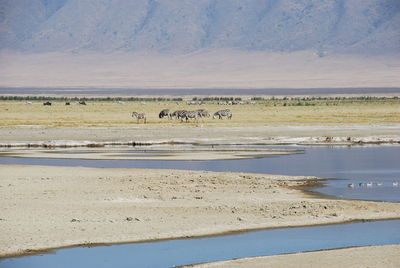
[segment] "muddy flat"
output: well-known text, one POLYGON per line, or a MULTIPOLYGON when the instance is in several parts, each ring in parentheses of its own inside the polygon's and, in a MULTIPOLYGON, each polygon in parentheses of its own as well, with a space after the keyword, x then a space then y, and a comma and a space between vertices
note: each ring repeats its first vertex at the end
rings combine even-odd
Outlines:
MULTIPOLYGON (((116 243, 212 235, 243 230, 278 227, 337 223, 357 220, 400 218, 400 204, 351 200, 328 199, 308 195, 301 190, 302 186, 319 181, 313 177, 268 175, 220 172, 165 170, 123 169, 2 165, 0 169, 0 227, 6 235, 0 236, 0 256, 11 256, 24 254, 37 250, 95 243, 116 243)), ((398 144, 400 140, 400 114, 398 99, 392 99, 388 102, 340 103, 334 105, 318 102, 310 106, 285 106, 281 101, 275 106, 269 102, 258 103, 254 105, 230 106, 234 115, 232 120, 214 120, 210 118, 188 123, 157 118, 161 108, 179 109, 192 107, 186 104, 156 103, 149 104, 129 103, 125 105, 104 102, 90 103, 86 106, 73 105, 69 107, 60 102, 50 108, 39 103, 27 104, 23 102, 0 102, 2 119, 0 130, 0 143, 3 153, 10 153, 6 147, 19 147, 10 152, 15 156, 24 156, 27 152, 22 147, 59 147, 92 146, 99 150, 103 146, 116 144, 137 145, 145 144, 151 146, 186 143, 224 145, 245 144, 398 144), (130 112, 142 110, 149 114, 149 122, 145 124, 134 122, 130 112)), ((239 155, 250 158, 260 153, 266 154, 272 151, 215 151, 196 151, 182 153, 174 152, 164 156, 170 159, 192 160, 231 159, 239 155)), ((124 156, 102 151, 102 159, 124 159, 124 156)), ((39 149, 30 151, 32 157, 49 156, 39 149)), ((371 248, 373 253, 367 251, 361 255, 380 256, 380 249, 371 248)), ((204 107, 212 112, 225 107, 214 104, 204 107)), ((381 257, 390 267, 392 258, 390 254, 381 257)), ((279 257, 297 264, 295 257, 279 257)), ((85 158, 84 153, 76 158, 85 158)))
POLYGON ((220 262, 190 266, 193 267, 203 268, 220 267, 232 267, 236 268, 243 267, 254 267, 258 268, 265 267, 316 267, 365 267, 376 268, 383 267, 392 268, 399 267, 400 263, 400 258, 397 256, 400 249, 400 245, 390 245, 388 246, 375 246, 355 248, 331 250, 325 251, 292 254, 253 258, 249 258, 220 262))
POLYGON ((1 167, 0 181, 1 211, 0 226, 4 233, 0 239, 1 255, 18 255, 34 250, 93 243, 115 243, 216 234, 249 229, 334 223, 356 220, 396 218, 400 218, 400 203, 392 203, 320 199, 308 196, 296 187, 315 182, 315 177, 301 177, 196 171, 88 168, 72 167, 22 166, 5 165, 1 167))

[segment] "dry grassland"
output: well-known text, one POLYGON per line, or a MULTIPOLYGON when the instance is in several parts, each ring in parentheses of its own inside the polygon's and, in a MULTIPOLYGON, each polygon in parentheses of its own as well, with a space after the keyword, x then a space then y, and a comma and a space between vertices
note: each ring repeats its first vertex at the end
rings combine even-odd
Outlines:
POLYGON ((305 123, 351 124, 356 123, 361 124, 400 123, 400 101, 396 99, 389 99, 385 101, 373 102, 366 101, 348 102, 335 102, 325 103, 320 101, 310 102, 308 106, 283 106, 283 101, 270 102, 261 102, 254 104, 223 106, 214 104, 198 105, 188 105, 184 102, 177 103, 173 102, 150 102, 143 104, 136 102, 128 102, 121 104, 114 102, 89 102, 86 106, 73 103, 68 107, 62 102, 53 102, 53 106, 43 106, 41 101, 28 104, 24 101, 0 101, 0 126, 9 127, 25 125, 57 127, 76 127, 80 126, 95 127, 129 126, 136 125, 136 120, 130 116, 133 111, 147 113, 148 124, 164 126, 182 125, 223 126, 241 126, 282 125, 305 123), (230 120, 220 120, 209 118, 201 119, 197 122, 183 123, 177 120, 159 119, 158 114, 162 109, 179 110, 187 110, 206 109, 212 113, 218 110, 230 108, 234 117, 230 120))

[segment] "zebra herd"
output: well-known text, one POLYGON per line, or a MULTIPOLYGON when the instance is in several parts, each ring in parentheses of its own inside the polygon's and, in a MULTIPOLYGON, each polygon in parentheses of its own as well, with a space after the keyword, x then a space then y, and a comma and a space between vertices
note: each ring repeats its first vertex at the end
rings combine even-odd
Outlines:
MULTIPOLYGON (((169 118, 170 120, 175 119, 179 120, 182 122, 188 122, 191 120, 197 121, 201 118, 203 118, 210 117, 210 113, 207 110, 203 109, 199 109, 194 111, 180 110, 175 111, 171 113, 169 109, 163 109, 159 114, 159 118, 161 119, 165 117, 169 118)), ((232 112, 228 109, 223 109, 225 110, 220 110, 214 113, 213 115, 213 119, 223 119, 223 117, 230 119, 232 118, 232 112)), ((146 115, 145 113, 132 112, 132 117, 136 117, 137 121, 138 124, 141 119, 145 124, 147 120, 146 115)))

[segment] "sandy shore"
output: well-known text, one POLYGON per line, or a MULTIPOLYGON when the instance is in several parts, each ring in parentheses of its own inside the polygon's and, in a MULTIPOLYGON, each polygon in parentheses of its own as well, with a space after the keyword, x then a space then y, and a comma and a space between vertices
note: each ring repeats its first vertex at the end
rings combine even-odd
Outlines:
MULTIPOLYGON (((106 169, 2 165, 0 169, 0 228, 5 235, 0 236, 0 256, 15 256, 51 248, 102 243, 116 243, 208 235, 251 229, 336 223, 357 220, 400 218, 400 204, 375 202, 325 199, 305 194, 299 186, 315 183, 317 179, 313 177, 270 176, 253 174, 166 170, 122 169, 106 169)), ((400 143, 400 124, 360 125, 304 125, 204 127, 200 124, 196 126, 159 126, 143 125, 128 127, 65 127, 61 128, 24 126, 0 128, 0 146, 24 146, 28 144, 41 147, 74 146, 101 146, 106 144, 163 143, 250 144, 358 144, 400 143)), ((203 265, 199 267, 322 267, 399 267, 398 246, 381 246, 243 259, 203 265)), ((215 151, 183 153, 165 155, 169 158, 189 157, 196 159, 238 157, 232 152, 215 151)), ((120 154, 102 152, 104 159, 125 158, 120 154)), ((254 154, 275 152, 248 152, 244 154, 238 151, 242 157, 250 157, 254 154)), ((40 150, 28 150, 32 156, 39 157, 43 154, 40 150)), ((23 149, 14 149, 12 154, 27 154, 23 149)))
POLYGON ((5 165, 0 167, 0 228, 3 234, 0 238, 0 256, 8 256, 28 253, 37 250, 83 244, 112 243, 207 235, 243 230, 263 228, 335 223, 354 220, 400 218, 400 203, 392 203, 361 201, 333 200, 311 197, 296 188, 316 180, 312 177, 298 177, 233 173, 224 173, 192 171, 127 169, 109 169, 5 165))
POLYGON ((202 127, 200 123, 198 126, 162 126, 140 125, 132 127, 61 127, 57 128, 41 126, 35 127, 31 126, 21 127, 0 127, 0 146, 25 146, 29 144, 33 146, 95 146, 107 144, 136 144, 181 142, 219 144, 249 144, 253 143, 264 144, 342 144, 395 143, 400 143, 400 124, 375 124, 369 125, 363 124, 357 125, 353 124, 315 125, 292 125, 245 127, 241 126, 235 127, 202 127))
POLYGON ((140 148, 124 147, 86 148, 82 149, 72 148, 37 148, 33 149, 9 148, 0 148, 0 156, 32 158, 86 159, 107 160, 193 160, 197 161, 206 160, 218 160, 255 158, 261 156, 286 155, 300 152, 295 149, 271 149, 237 148, 218 146, 192 146, 164 145, 162 146, 147 146, 144 153, 140 148))
POLYGON ((198 268, 225 267, 235 268, 248 267, 268 267, 285 268, 289 267, 298 268, 308 268, 313 267, 317 268, 322 267, 328 268, 341 267, 360 267, 379 268, 384 267, 388 268, 392 267, 394 268, 400 266, 400 259, 399 255, 400 249, 400 245, 389 245, 387 246, 377 246, 354 248, 332 250, 315 252, 281 255, 262 257, 248 258, 226 261, 190 266, 198 268))

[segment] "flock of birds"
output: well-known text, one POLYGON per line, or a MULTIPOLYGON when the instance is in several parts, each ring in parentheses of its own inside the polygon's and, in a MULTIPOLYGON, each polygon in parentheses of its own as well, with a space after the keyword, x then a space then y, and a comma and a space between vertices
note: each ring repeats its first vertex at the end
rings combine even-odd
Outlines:
MULTIPOLYGON (((349 188, 354 188, 358 187, 363 188, 382 187, 385 185, 381 182, 361 182, 357 184, 355 183, 353 183, 347 184, 348 189, 349 188)), ((399 182, 392 182, 392 187, 397 187, 399 186, 399 182)))

